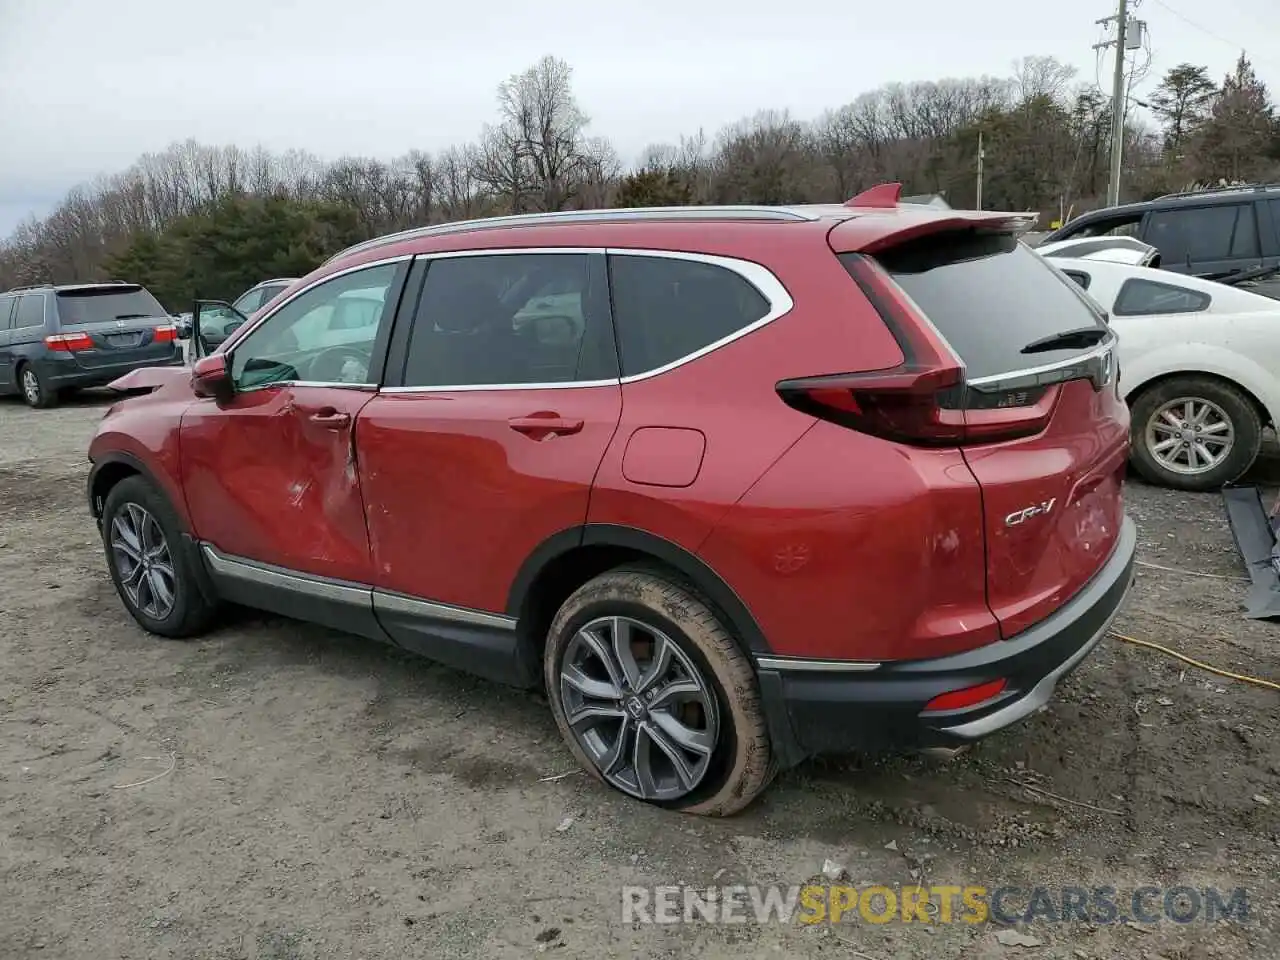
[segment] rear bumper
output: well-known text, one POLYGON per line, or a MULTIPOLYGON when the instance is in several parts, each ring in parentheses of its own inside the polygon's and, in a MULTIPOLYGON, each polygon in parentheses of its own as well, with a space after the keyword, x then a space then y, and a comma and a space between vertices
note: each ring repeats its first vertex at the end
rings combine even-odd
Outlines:
POLYGON ((70 358, 64 359, 43 358, 33 361, 42 377, 51 389, 58 390, 104 386, 137 369, 161 366, 181 366, 186 361, 180 343, 171 357, 161 357, 91 368, 81 367, 70 358))
POLYGON ((1059 681, 1074 669, 1101 641, 1117 615, 1133 579, 1137 535, 1133 521, 1125 517, 1116 547, 1107 562, 1088 584, 1050 616, 1012 638, 944 658, 869 665, 757 657, 758 677, 778 760, 786 767, 814 754, 853 751, 892 751, 966 745, 1019 721, 1043 706, 1051 697, 1059 681), (923 713, 926 704, 940 694, 993 681, 1004 678, 1007 686, 999 696, 975 706, 955 711, 923 713))

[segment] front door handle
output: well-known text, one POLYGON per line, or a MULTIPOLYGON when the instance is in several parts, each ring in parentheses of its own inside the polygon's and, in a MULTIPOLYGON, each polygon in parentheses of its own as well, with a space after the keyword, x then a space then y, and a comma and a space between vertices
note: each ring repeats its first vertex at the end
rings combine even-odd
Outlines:
POLYGON ((313 423, 332 429, 337 429, 345 426, 350 423, 351 418, 349 414, 332 408, 324 408, 310 415, 309 420, 313 423))
POLYGON ((582 419, 565 418, 554 412, 538 412, 525 417, 510 418, 508 422, 511 429, 537 440, 547 439, 553 436, 576 434, 583 429, 584 423, 582 419))

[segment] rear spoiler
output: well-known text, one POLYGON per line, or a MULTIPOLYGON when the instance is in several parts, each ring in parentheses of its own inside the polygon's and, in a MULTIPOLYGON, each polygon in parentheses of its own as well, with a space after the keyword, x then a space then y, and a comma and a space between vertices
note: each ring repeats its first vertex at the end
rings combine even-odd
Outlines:
POLYGON ((1033 228, 1040 214, 1034 212, 1012 212, 940 210, 922 205, 903 205, 884 212, 889 216, 875 218, 874 234, 869 237, 869 217, 852 217, 837 224, 828 235, 829 244, 835 253, 873 253, 933 234, 963 231, 988 232, 1020 236, 1033 228))

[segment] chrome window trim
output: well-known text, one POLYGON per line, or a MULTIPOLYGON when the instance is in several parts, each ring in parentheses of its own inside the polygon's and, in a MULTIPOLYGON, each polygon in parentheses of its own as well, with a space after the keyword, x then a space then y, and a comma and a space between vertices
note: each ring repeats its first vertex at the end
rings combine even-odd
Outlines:
POLYGON ((389 264, 412 260, 414 254, 403 254, 397 256, 368 261, 326 274, 291 293, 281 301, 272 303, 269 310, 260 317, 245 324, 235 331, 214 353, 228 354, 239 344, 286 306, 305 293, 325 283, 364 269, 370 269, 389 264))
POLYGON ((245 388, 237 388, 236 395, 247 394, 264 390, 287 386, 292 387, 319 387, 329 389, 345 389, 366 392, 377 392, 378 384, 364 383, 332 382, 298 380, 282 380, 253 386, 245 388))
POLYGON ((606 256, 631 256, 679 260, 701 263, 729 270, 747 281, 766 299, 770 309, 762 318, 710 344, 657 368, 624 377, 600 380, 510 384, 506 383, 383 387, 380 392, 388 394, 409 394, 585 388, 624 385, 659 376, 713 352, 763 327, 794 309, 794 301, 781 281, 766 267, 756 262, 743 259, 695 252, 642 248, 587 247, 533 247, 480 249, 421 254, 420 259, 439 259, 465 256, 539 254, 602 254, 606 256))

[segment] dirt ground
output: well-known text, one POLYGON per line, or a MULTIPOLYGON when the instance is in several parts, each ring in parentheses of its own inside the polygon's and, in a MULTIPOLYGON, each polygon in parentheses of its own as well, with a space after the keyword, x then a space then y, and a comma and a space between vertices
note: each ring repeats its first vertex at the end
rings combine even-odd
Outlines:
MULTIPOLYGON (((362 641, 281 619, 243 616, 200 642, 168 642, 144 635, 126 615, 106 576, 101 546, 84 502, 85 449, 106 398, 99 396, 38 413, 0 399, 0 958, 369 958, 646 957, 1065 958, 1228 958, 1280 956, 1280 699, 1274 692, 1206 674, 1150 650, 1109 641, 1072 676, 1050 708, 949 764, 910 758, 878 763, 827 759, 787 773, 745 815, 715 823, 666 813, 621 798, 580 775, 544 780, 573 768, 543 703, 534 695, 512 692, 362 641), (1038 946, 1004 944, 992 924, 624 925, 620 890, 625 884, 806 883, 831 858, 846 867, 853 883, 1060 886, 1247 888, 1251 915, 1245 923, 1034 923, 1021 928, 1038 946)), ((1144 568, 1118 629, 1236 672, 1280 679, 1280 627, 1245 621, 1238 610, 1244 587, 1219 497, 1155 490, 1133 482, 1128 492, 1145 562, 1221 575, 1222 580, 1144 568)))

